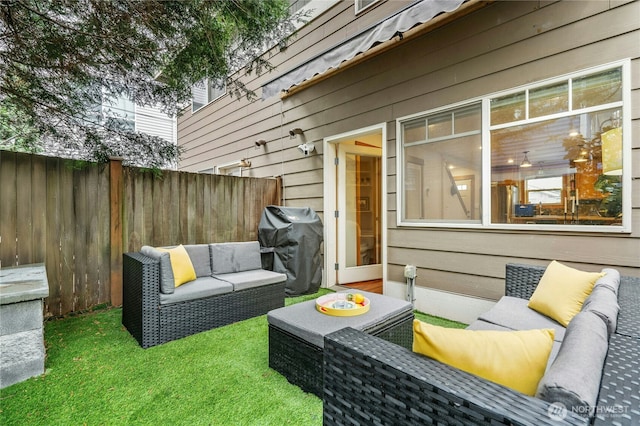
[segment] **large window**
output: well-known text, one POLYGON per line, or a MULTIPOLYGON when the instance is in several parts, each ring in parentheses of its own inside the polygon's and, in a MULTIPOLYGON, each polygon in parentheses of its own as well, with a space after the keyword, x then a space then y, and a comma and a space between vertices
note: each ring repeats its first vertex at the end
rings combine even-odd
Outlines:
POLYGON ((480 222, 481 208, 480 188, 482 167, 481 154, 481 103, 477 103, 439 112, 408 120, 402 123, 402 138, 404 147, 403 160, 404 178, 403 183, 404 203, 403 207, 404 219, 417 222, 480 222))
POLYGON ((623 148, 629 143, 623 136, 623 129, 629 120, 625 115, 625 100, 629 93, 624 84, 628 63, 568 76, 485 97, 466 105, 398 119, 400 182, 398 194, 400 224, 412 225, 498 227, 508 226, 620 231, 624 229, 625 184, 630 161, 623 148))

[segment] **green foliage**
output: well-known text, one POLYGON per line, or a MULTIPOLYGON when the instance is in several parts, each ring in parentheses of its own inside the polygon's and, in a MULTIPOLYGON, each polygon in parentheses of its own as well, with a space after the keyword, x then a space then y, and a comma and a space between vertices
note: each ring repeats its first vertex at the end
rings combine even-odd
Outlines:
POLYGON ((31 118, 23 112, 3 103, 0 103, 0 149, 22 152, 37 153, 41 151, 39 144, 40 136, 34 128, 31 118))
POLYGON ((621 176, 614 176, 601 174, 594 184, 594 188, 606 195, 602 202, 601 207, 604 211, 606 216, 611 217, 618 217, 622 212, 622 187, 621 176))
MULTIPOLYGON (((68 149, 76 150, 81 159, 104 162, 111 156, 119 156, 132 165, 158 167, 176 160, 180 153, 178 148, 163 139, 137 133, 118 125, 118 120, 104 120, 97 116, 96 108, 105 99, 123 95, 143 106, 161 106, 164 112, 175 115, 181 105, 190 100, 192 85, 205 77, 226 79, 229 94, 251 98, 254 94, 244 86, 240 70, 246 65, 246 72, 258 74, 270 68, 261 55, 267 46, 272 46, 292 32, 293 18, 288 16, 288 2, 284 0, 120 0, 112 2, 101 0, 14 0, 0 2, 0 104, 18 120, 23 120, 38 138, 20 140, 27 147, 37 141, 52 141, 68 149)), ((4 124, 10 137, 25 134, 4 124)))

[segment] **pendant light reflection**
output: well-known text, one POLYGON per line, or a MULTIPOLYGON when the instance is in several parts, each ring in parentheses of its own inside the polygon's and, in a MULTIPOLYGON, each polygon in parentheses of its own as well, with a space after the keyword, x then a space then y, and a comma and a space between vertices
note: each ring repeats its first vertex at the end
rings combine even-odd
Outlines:
POLYGON ((524 151, 524 156, 523 160, 520 165, 521 168, 527 168, 532 166, 532 164, 529 160, 527 156, 527 153, 530 151, 524 151))

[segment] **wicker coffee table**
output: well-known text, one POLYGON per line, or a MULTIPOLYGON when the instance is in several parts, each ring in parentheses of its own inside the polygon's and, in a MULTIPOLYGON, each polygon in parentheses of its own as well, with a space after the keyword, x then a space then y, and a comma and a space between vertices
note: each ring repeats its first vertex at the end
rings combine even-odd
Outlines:
POLYGON ((413 336, 412 323, 414 316, 411 303, 401 300, 373 293, 358 291, 371 301, 371 309, 362 315, 346 317, 336 317, 317 312, 314 300, 308 301, 270 311, 267 315, 269 327, 269 366, 287 378, 289 382, 298 386, 306 392, 310 392, 321 398, 323 391, 323 358, 324 336, 345 327, 351 327, 382 338, 386 340, 411 349, 413 336))

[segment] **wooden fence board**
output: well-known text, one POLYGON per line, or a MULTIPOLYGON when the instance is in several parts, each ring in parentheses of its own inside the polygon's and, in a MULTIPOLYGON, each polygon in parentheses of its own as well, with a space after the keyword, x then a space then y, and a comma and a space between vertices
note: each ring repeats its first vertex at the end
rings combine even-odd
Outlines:
POLYGON ((159 177, 135 168, 122 167, 120 161, 112 161, 110 166, 94 164, 78 170, 70 169, 68 161, 56 158, 1 151, 0 160, 0 266, 45 262, 50 289, 44 305, 45 316, 58 316, 88 309, 103 303, 121 304, 122 282, 122 252, 139 250, 143 244, 164 245, 257 240, 257 222, 264 208, 279 196, 278 180, 245 178, 166 171, 159 177))
POLYGON ((15 243, 17 230, 16 219, 16 205, 17 201, 16 192, 16 154, 8 152, 0 152, 0 161, 2 161, 2 167, 0 167, 0 235, 2 238, 0 241, 0 266, 4 267, 16 265, 16 245, 15 243))
POLYGON ((16 186, 20 185, 20 189, 16 191, 16 241, 17 245, 16 256, 16 264, 28 264, 32 258, 31 241, 32 218, 30 213, 32 210, 32 187, 31 183, 32 175, 31 163, 30 158, 22 156, 24 161, 18 161, 16 168, 16 186), (29 184, 22 184, 22 182, 17 181, 18 177, 22 181, 29 184))

